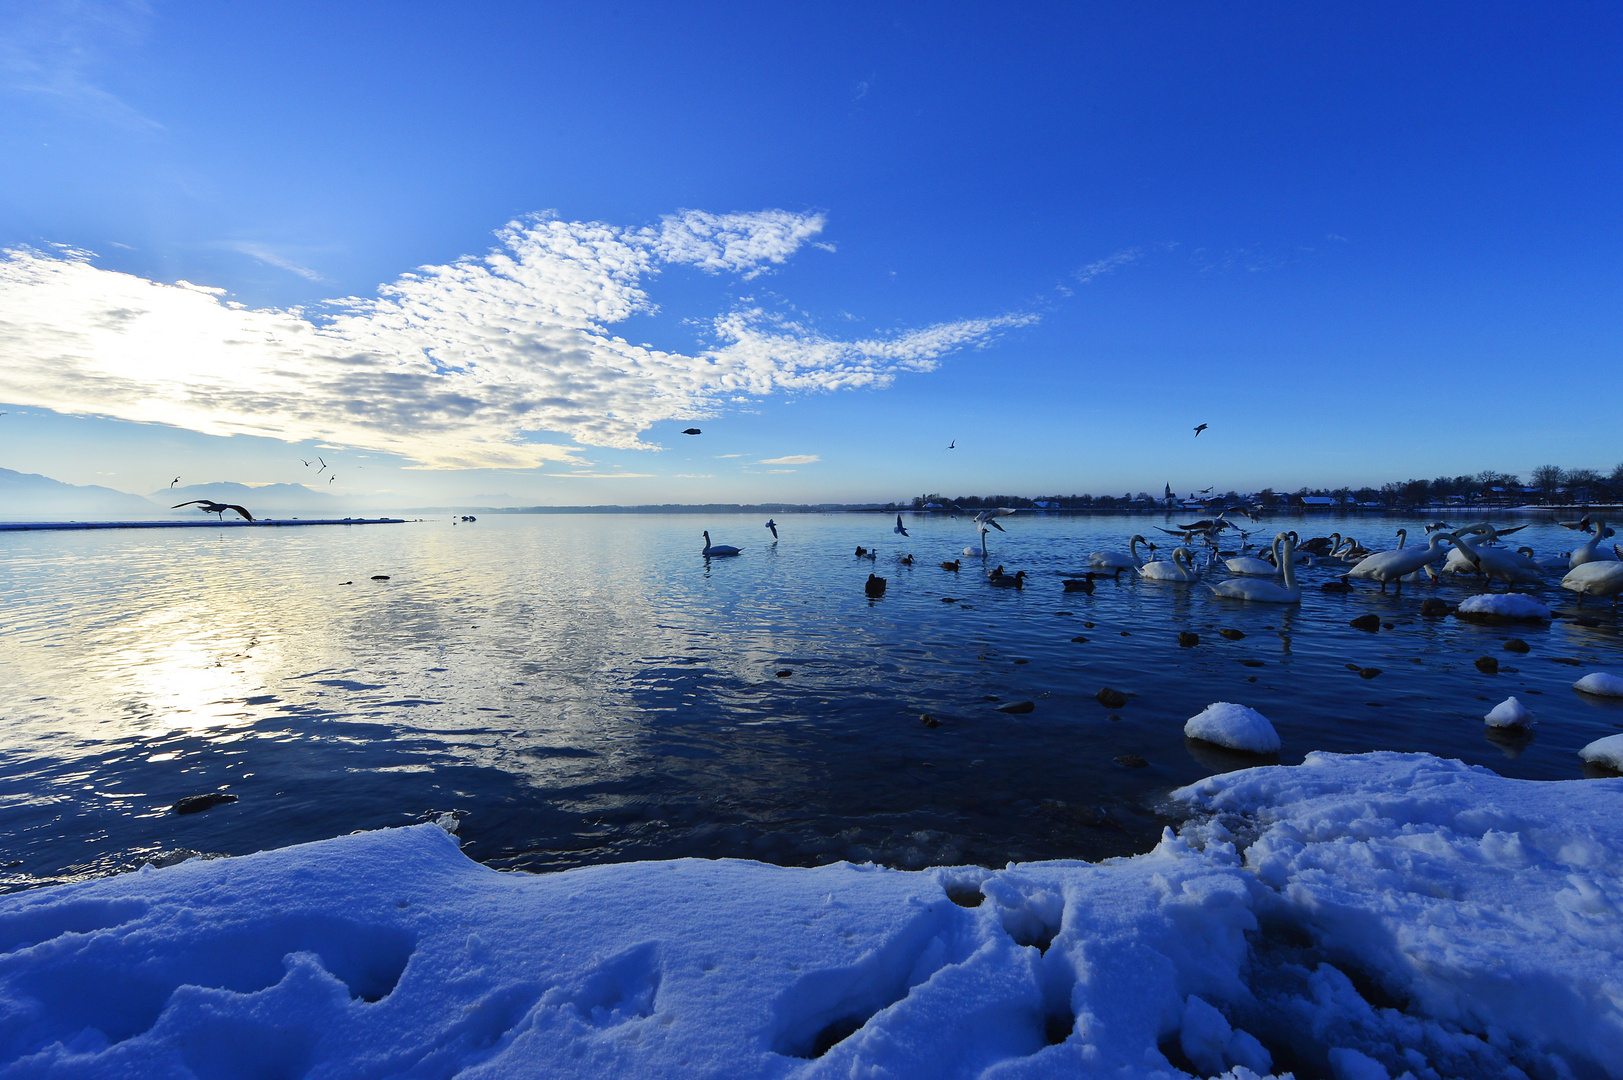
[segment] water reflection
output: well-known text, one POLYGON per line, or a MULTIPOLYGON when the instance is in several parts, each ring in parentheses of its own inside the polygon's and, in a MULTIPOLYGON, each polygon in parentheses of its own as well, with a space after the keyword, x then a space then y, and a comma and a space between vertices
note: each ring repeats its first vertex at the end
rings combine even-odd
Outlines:
MULTIPOLYGON (((1577 747, 1623 728, 1623 708, 1574 695, 1573 678, 1620 664, 1617 614, 1585 607, 1585 624, 1493 626, 1420 616, 1425 597, 1462 598, 1471 586, 1321 593, 1340 568, 1305 568, 1301 607, 1219 601, 1202 585, 1101 578, 1092 594, 1062 591, 1090 550, 1120 550, 1145 519, 1017 516, 989 560, 965 559, 958 574, 939 569, 975 537, 966 519, 910 519, 911 538, 890 544, 888 517, 780 516, 780 543, 750 544, 760 520, 677 516, 481 517, 478 523, 190 535, 148 533, 14 534, 1 537, 0 834, 24 859, 11 884, 107 869, 162 849, 245 851, 461 810, 471 852, 495 865, 543 869, 618 858, 741 855, 796 863, 869 858, 897 864, 1120 854, 1154 842, 1165 790, 1213 771, 1252 763, 1183 740, 1182 722, 1216 699, 1248 703, 1276 721, 1288 763, 1313 750, 1432 750, 1531 778, 1580 777, 1577 747), (1540 702, 1538 738, 1517 746, 1485 737, 1481 715, 1510 692, 1540 702), (164 813, 180 797, 225 787, 241 802, 186 819, 164 813), (704 528, 745 548, 738 558, 705 560, 693 539, 704 528), (1025 590, 991 588, 984 572, 997 563, 1029 574, 1025 590), (1367 634, 1347 624, 1367 612, 1392 625, 1367 634), (1095 697, 1105 685, 1134 695, 1112 710, 1095 697), (889 579, 883 601, 864 597, 869 572, 889 579), (1486 653, 1504 658, 1495 676, 1473 666, 1486 653), (1011 701, 1035 702, 1026 716, 997 711, 1011 701), (1513 635, 1529 645, 1525 655, 1502 648, 1513 635), (875 561, 850 554, 879 544, 875 561)), ((1533 526, 1536 549, 1560 542, 1556 530, 1533 526)), ((1351 525, 1365 537, 1384 531, 1380 519, 1351 525)), ((1544 599, 1578 615, 1558 589, 1544 599)))

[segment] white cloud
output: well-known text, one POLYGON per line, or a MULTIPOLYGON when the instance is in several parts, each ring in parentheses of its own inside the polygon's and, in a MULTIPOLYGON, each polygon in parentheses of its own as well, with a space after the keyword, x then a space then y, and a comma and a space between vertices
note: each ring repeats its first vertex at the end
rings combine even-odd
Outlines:
POLYGON ((796 465, 816 463, 821 460, 818 455, 790 455, 772 459, 765 459, 757 463, 763 465, 796 465))
POLYGON ((729 459, 741 457, 745 455, 735 453, 731 454, 716 455, 716 459, 729 459))
POLYGON ((674 474, 674 478, 702 479, 714 478, 714 474, 674 474))
POLYGON ((769 474, 789 474, 794 473, 798 470, 792 469, 771 469, 766 471, 769 474))
POLYGON ((1131 264, 1144 256, 1143 248, 1134 247, 1120 251, 1088 265, 1077 271, 1074 276, 1081 282, 1086 283, 1098 277, 1112 273, 1120 267, 1131 264))
POLYGON ((668 261, 742 273, 779 263, 821 227, 822 218, 775 211, 717 216, 687 210, 652 231, 539 216, 513 222, 498 232, 503 246, 488 255, 404 274, 373 297, 334 301, 325 317, 300 309, 248 309, 196 286, 170 286, 95 267, 86 251, 14 249, 0 257, 0 350, 6 399, 61 412, 167 424, 216 435, 248 434, 398 454, 428 468, 519 468, 557 460, 581 466, 579 445, 650 450, 639 435, 655 423, 710 416, 737 395, 886 386, 901 372, 930 371, 953 349, 984 344, 1002 330, 1036 321, 1026 313, 948 323, 886 337, 843 342, 756 307, 715 317, 716 346, 691 356, 627 343, 608 328, 633 315, 658 310, 643 286, 668 261), (579 446, 539 441, 541 432, 561 434, 579 446))
POLYGON ((247 243, 230 244, 231 249, 248 256, 258 261, 277 268, 286 270, 314 282, 324 282, 328 280, 319 273, 285 258, 259 245, 247 243))

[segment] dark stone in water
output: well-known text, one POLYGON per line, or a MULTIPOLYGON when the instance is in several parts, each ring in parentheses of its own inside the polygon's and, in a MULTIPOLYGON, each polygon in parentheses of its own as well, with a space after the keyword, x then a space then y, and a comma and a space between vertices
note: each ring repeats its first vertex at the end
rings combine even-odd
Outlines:
POLYGON ((929 714, 925 713, 920 715, 920 720, 923 725, 928 728, 935 728, 940 726, 940 721, 929 714))
POLYGON ((1106 687, 1096 693, 1096 698, 1105 708, 1118 709, 1125 706, 1129 700, 1127 695, 1121 691, 1106 687))
POLYGON ((1367 614, 1351 620, 1349 625, 1357 629, 1373 632, 1379 630, 1381 623, 1379 616, 1372 614, 1367 614))
POLYGON ((1078 636, 1071 639, 1069 639, 1073 642, 1078 643, 1086 643, 1089 639, 1084 636, 1078 636))
POLYGON ((1364 679, 1372 679, 1381 674, 1381 670, 1373 667, 1364 667, 1359 669, 1360 677, 1364 679))
POLYGON ((1000 706, 999 712, 1011 714, 1028 714, 1034 711, 1035 707, 1034 702, 1028 700, 1024 701, 1015 702, 1000 706))
POLYGON ((1492 674, 1498 672, 1499 668, 1498 662, 1496 658, 1489 656, 1479 657, 1475 662, 1475 666, 1480 672, 1492 674))
POLYGON ((1138 768, 1147 767, 1148 763, 1142 756, 1135 754, 1124 754, 1116 757, 1115 760, 1117 763, 1130 768, 1138 768))
POLYGON ((1505 642, 1503 646, 1504 650, 1524 654, 1530 652, 1530 647, 1527 642, 1521 639, 1512 638, 1505 642))
POLYGON ((940 602, 947 603, 952 603, 956 602, 956 598, 950 597, 942 597, 940 602))
POLYGON ((1442 617, 1448 615, 1453 608, 1445 601, 1435 597, 1426 599, 1421 606, 1421 615, 1427 617, 1442 617))
POLYGON ((1246 637, 1245 633, 1237 629, 1227 628, 1219 629, 1219 635, 1228 640, 1240 640, 1246 637))
POLYGON ((1128 636, 1132 636, 1130 632, 1126 631, 1121 631, 1119 635, 1124 637, 1128 636))
POLYGON ((1020 658, 1022 659, 1016 659, 1012 662, 1017 665, 1022 665, 1030 663, 1028 659, 1020 658))
POLYGON ((346 581, 338 584, 343 585, 353 585, 353 580, 349 581, 346 581))
POLYGON ((1178 645, 1185 648, 1197 646, 1200 640, 1199 634, 1191 632, 1180 632, 1178 635, 1178 645))
POLYGON ((222 792, 211 792, 205 794, 190 796, 182 799, 173 805, 171 809, 177 814, 188 814, 197 813, 222 804, 233 803, 239 800, 236 795, 222 792))
POLYGON ((791 677, 794 673, 792 669, 781 669, 775 673, 777 678, 784 678, 791 677))
POLYGON ((1394 624, 1390 622, 1384 622, 1381 624, 1384 629, 1390 630, 1395 628, 1394 624))
POLYGON ((1597 627, 1601 625, 1600 620, 1589 616, 1576 616, 1573 620, 1576 625, 1587 627, 1597 627))
POLYGON ((1001 700, 1000 696, 990 695, 983 695, 983 700, 990 702, 997 702, 1001 700))
POLYGON ((373 575, 370 580, 379 581, 391 580, 389 575, 373 575))
POLYGON ((1572 666, 1584 666, 1584 660, 1577 658, 1551 658, 1554 662, 1572 666))
POLYGON ((1249 667, 1260 667, 1265 666, 1265 662, 1257 659, 1245 659, 1241 661, 1242 665, 1249 667))
POLYGON ((1095 624, 1089 621, 1084 621, 1083 626, 1086 628, 1094 628, 1095 624))

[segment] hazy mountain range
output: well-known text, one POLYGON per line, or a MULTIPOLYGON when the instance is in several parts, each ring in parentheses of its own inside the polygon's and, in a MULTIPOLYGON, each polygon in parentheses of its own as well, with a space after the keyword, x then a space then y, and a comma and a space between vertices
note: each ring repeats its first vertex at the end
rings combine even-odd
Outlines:
POLYGON ((278 484, 256 487, 230 482, 189 485, 156 491, 145 497, 95 485, 74 485, 39 475, 0 468, 0 520, 21 521, 70 520, 153 520, 199 514, 199 507, 173 508, 175 504, 201 498, 243 505, 257 517, 340 517, 362 513, 349 501, 295 484, 278 484))

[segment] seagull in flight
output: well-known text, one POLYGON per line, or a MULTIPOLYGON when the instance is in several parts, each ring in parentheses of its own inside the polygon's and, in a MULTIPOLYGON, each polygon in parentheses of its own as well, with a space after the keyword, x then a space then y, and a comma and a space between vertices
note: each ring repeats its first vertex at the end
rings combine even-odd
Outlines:
POLYGON ((204 499, 199 499, 177 504, 171 508, 178 508, 188 505, 200 505, 203 512, 216 513, 223 522, 223 511, 230 510, 235 511, 250 523, 255 520, 249 511, 237 504, 226 504, 204 499))
POLYGON ((696 436, 702 434, 701 429, 695 428, 689 428, 684 430, 680 433, 687 435, 696 436))
POLYGON ((1213 486, 1209 486, 1209 487, 1198 492, 1198 494, 1209 494, 1213 490, 1213 486))
POLYGON ((902 516, 898 513, 893 532, 902 536, 906 537, 910 535, 905 527, 903 523, 902 516))
POLYGON ((772 533, 774 540, 778 539, 777 527, 775 520, 769 519, 765 525, 772 533))
POLYGON ((312 462, 308 460, 300 459, 302 463, 307 468, 312 462))
POLYGON ((1198 437, 1201 432, 1207 429, 1209 425, 1205 423, 1202 423, 1194 428, 1195 437, 1198 437))
POLYGON ((978 525, 986 525, 1001 531, 1006 531, 996 522, 996 518, 1012 515, 1018 511, 1008 508, 998 508, 983 511, 977 514, 973 520, 978 525))
POLYGON ((949 444, 949 446, 945 449, 950 450, 955 449, 956 441, 954 438, 949 444))
POLYGON ((171 483, 170 488, 172 489, 178 482, 180 478, 178 475, 171 483))
POLYGON ((329 484, 336 480, 336 472, 330 479, 329 477, 329 484))
POLYGON ((321 469, 318 470, 318 475, 322 472, 326 471, 328 467, 325 462, 324 459, 318 456, 318 460, 321 464, 321 469))

